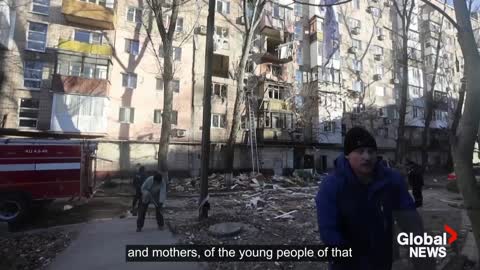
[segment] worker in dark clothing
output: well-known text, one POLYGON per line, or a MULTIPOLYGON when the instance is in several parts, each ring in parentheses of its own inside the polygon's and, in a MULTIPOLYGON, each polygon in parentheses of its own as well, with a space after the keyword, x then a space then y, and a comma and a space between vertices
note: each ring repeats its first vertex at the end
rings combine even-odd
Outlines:
POLYGON ((415 201, 415 205, 417 208, 422 206, 423 204, 423 200, 422 189, 424 184, 423 173, 421 166, 411 161, 407 161, 408 167, 408 180, 410 187, 411 185, 413 196, 415 201))
POLYGON ((134 215, 137 215, 138 205, 141 201, 141 187, 143 184, 147 176, 145 172, 145 168, 144 166, 140 166, 138 170, 138 171, 134 177, 133 181, 133 185, 135 190, 135 194, 132 203, 131 213, 134 215))
MULTIPOLYGON (((391 270, 395 250, 394 245, 394 218, 403 232, 410 232, 417 236, 423 234, 423 224, 401 175, 397 172, 384 166, 377 158, 377 148, 376 141, 370 133, 361 127, 354 127, 347 132, 344 143, 344 153, 335 160, 335 170, 322 182, 316 198, 317 213, 320 237, 323 243, 330 246, 344 246, 352 248, 353 259, 347 260, 330 262, 330 270, 391 270)), ((435 269, 435 262, 429 259, 413 259, 414 268, 425 270, 435 269)))
POLYGON ((162 229, 164 225, 164 220, 163 216, 161 212, 162 208, 167 196, 166 192, 166 180, 162 180, 162 176, 158 171, 154 175, 147 178, 141 187, 142 199, 137 219, 137 232, 139 232, 143 229, 146 214, 149 204, 152 203, 155 205, 155 209, 157 224, 159 229, 162 229))

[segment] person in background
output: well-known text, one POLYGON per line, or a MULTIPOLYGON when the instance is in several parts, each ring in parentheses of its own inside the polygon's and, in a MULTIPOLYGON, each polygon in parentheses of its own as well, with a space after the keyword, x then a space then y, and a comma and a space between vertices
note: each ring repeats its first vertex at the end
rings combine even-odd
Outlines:
MULTIPOLYGON (((419 235, 423 234, 423 224, 420 216, 416 210, 414 202, 408 191, 403 177, 397 172, 384 166, 377 158, 377 146, 374 138, 366 129, 359 127, 354 127, 347 132, 344 142, 344 153, 337 158, 335 164, 335 169, 321 184, 315 200, 316 202, 319 231, 323 244, 331 246, 344 246, 352 248, 353 257, 351 260, 330 262, 330 270, 386 270, 391 269, 395 252, 394 244, 396 240, 394 233, 394 218, 402 231, 419 235)), ((435 269, 435 262, 429 259, 413 259, 415 269, 430 270, 435 269)))
POLYGON ((138 209, 138 207, 140 203, 141 199, 141 187, 143 184, 147 176, 145 172, 145 167, 140 165, 141 164, 137 164, 138 168, 138 172, 135 175, 133 181, 133 186, 135 190, 135 194, 132 203, 131 213, 136 216, 138 209))
POLYGON ((421 166, 412 161, 408 160, 407 162, 408 172, 408 182, 412 189, 413 196, 415 200, 415 204, 417 208, 423 206, 423 200, 422 189, 424 184, 423 173, 421 166))
POLYGON ((161 213, 163 205, 166 199, 166 178, 164 181, 160 172, 156 172, 154 175, 147 178, 141 187, 142 201, 141 206, 140 204, 137 220, 137 232, 139 232, 143 229, 146 214, 149 204, 152 203, 155 205, 156 220, 159 229, 163 229, 164 223, 164 219, 162 213, 161 213))

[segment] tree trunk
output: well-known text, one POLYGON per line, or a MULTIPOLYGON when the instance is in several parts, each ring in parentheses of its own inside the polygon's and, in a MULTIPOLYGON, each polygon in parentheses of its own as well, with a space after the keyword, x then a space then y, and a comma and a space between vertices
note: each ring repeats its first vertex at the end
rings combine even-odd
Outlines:
POLYGON ((172 41, 163 41, 164 67, 163 77, 164 85, 164 100, 162 114, 162 124, 158 155, 158 168, 161 172, 168 173, 168 155, 170 138, 172 119, 173 88, 171 90, 171 82, 173 79, 173 74, 172 41))
MULTIPOLYGON (((436 82, 437 70, 439 62, 439 56, 442 42, 440 42, 442 38, 442 32, 440 28, 439 38, 437 42, 433 76, 432 78, 430 91, 427 92, 425 103, 426 106, 424 127, 422 135, 422 166, 425 171, 428 164, 428 142, 430 141, 431 133, 430 125, 432 118, 435 102, 433 99, 433 95, 435 87, 436 82)), ((443 19, 442 17, 441 28, 443 25, 443 19)))
POLYGON ((199 212, 199 218, 200 220, 208 218, 208 213, 210 206, 208 200, 208 179, 210 155, 210 138, 211 116, 211 104, 212 82, 212 70, 213 50, 214 44, 213 39, 215 23, 215 0, 209 0, 209 4, 207 22, 207 32, 205 54, 205 62, 204 85, 203 108, 202 138, 201 149, 201 184, 200 189, 199 212))
MULTIPOLYGON (((401 60, 402 67, 402 82, 400 94, 399 122, 397 136, 396 155, 395 157, 397 165, 403 163, 404 158, 405 154, 405 135, 404 137, 405 130, 405 126, 406 108, 408 93, 408 84, 409 80, 408 67, 408 31, 403 30, 402 47, 402 62, 401 60)), ((407 24, 403 23, 403 28, 404 30, 407 24)))
MULTIPOLYGON (((480 199, 473 170, 473 166, 472 162, 474 146, 479 127, 480 115, 480 87, 480 76, 476 73, 480 68, 480 57, 474 37, 469 13, 465 0, 454 0, 454 5, 457 22, 460 27, 458 34, 458 38, 465 61, 466 92, 465 105, 463 115, 460 120, 459 127, 456 132, 456 136, 452 138, 451 142, 454 161, 454 166, 457 177, 460 190, 463 196, 466 210, 471 222, 474 236, 478 248, 480 245, 480 199)), ((480 258, 480 251, 477 247, 477 251, 480 258)))
MULTIPOLYGON (((251 28, 247 35, 246 39, 243 45, 242 52, 240 63, 238 69, 239 69, 237 80, 236 95, 234 105, 231 128, 230 127, 229 136, 226 148, 226 162, 225 167, 227 176, 226 177, 228 183, 231 178, 233 173, 234 161, 234 156, 235 144, 237 136, 241 121, 241 117, 240 113, 241 103, 244 99, 244 85, 245 69, 249 54, 252 42, 253 37, 254 29, 251 28)), ((255 131, 249 131, 252 132, 257 132, 255 131)))

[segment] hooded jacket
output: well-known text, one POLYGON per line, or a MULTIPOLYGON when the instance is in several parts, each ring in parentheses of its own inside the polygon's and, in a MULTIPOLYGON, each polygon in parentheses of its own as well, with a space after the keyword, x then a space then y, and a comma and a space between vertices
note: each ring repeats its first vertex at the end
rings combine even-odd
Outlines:
POLYGON ((329 268, 333 270, 384 270, 391 269, 394 239, 393 234, 393 217, 397 214, 402 214, 404 220, 408 220, 408 230, 415 231, 423 230, 420 217, 416 211, 414 202, 407 190, 405 181, 400 174, 383 166, 379 161, 375 166, 373 180, 368 184, 362 184, 354 174, 347 159, 342 154, 335 162, 335 170, 321 184, 316 199, 317 213, 320 236, 325 245, 338 246, 348 246, 352 248, 353 260, 333 262, 329 268))

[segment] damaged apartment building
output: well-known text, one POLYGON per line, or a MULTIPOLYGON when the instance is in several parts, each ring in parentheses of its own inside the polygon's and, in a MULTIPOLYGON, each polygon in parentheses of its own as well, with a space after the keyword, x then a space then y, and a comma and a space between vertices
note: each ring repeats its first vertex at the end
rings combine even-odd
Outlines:
MULTIPOLYGON (((147 6, 138 0, 32 0, 23 6, 10 2, 0 4, 0 20, 5 27, 0 30, 5 78, 1 86, 0 115, 2 135, 88 139, 99 142, 97 171, 103 174, 131 171, 138 162, 150 169, 156 168, 163 105, 162 52, 160 36, 147 6)), ((344 131, 354 125, 364 125, 376 134, 382 156, 393 158, 398 118, 398 90, 400 83, 398 60, 398 18, 389 0, 355 0, 335 8, 339 34, 337 51, 328 57, 325 52, 325 9, 282 0, 267 2, 250 52, 245 80, 246 101, 242 107, 241 128, 238 132, 234 167, 238 170, 251 170, 251 143, 258 147, 260 168, 280 174, 299 168, 328 169, 341 151, 344 131)), ((170 172, 199 175, 202 125, 207 9, 206 2, 189 1, 180 7, 173 45, 174 64, 172 129, 168 157, 170 172)), ((240 1, 217 0, 216 4, 211 107, 211 170, 223 170, 224 151, 232 118, 236 92, 235 76, 242 50, 244 20, 240 1)), ((440 15, 418 2, 409 34, 410 78, 407 121, 409 141, 418 142, 418 135, 424 121, 425 94, 431 89, 431 62, 435 53, 440 15)), ((435 99, 442 103, 434 109, 432 145, 444 145, 440 131, 448 125, 453 102, 458 94, 463 62, 453 28, 445 22, 442 40, 446 45, 442 48, 439 85, 435 84, 435 99)), ((431 164, 445 162, 438 150, 432 156, 431 164)), ((446 10, 453 15, 453 8, 446 10)))

